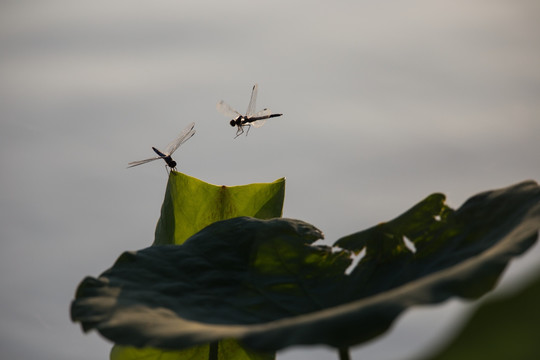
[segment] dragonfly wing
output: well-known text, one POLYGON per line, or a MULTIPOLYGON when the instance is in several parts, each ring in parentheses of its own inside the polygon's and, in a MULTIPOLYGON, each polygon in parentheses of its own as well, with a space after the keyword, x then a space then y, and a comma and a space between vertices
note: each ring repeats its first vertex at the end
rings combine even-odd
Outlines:
POLYGON ((129 168, 140 165, 153 161, 159 159, 161 159, 161 157, 155 157, 147 159, 144 160, 136 161, 128 163, 128 168, 129 168))
POLYGON ((251 117, 255 118, 259 117, 263 117, 266 116, 271 115, 271 110, 267 108, 264 109, 252 115, 251 117))
POLYGON ((228 117, 232 119, 234 119, 242 115, 235 110, 223 101, 221 101, 217 103, 216 107, 219 112, 228 117))
MULTIPOLYGON (((252 115, 252 118, 263 117, 268 116, 271 114, 271 110, 267 108, 264 109, 252 115)), ((266 119, 259 119, 261 120, 256 120, 250 123, 255 127, 258 128, 262 126, 263 126, 266 121, 266 119)))
POLYGON ((255 84, 253 87, 251 96, 250 101, 247 108, 246 117, 254 116, 253 115, 253 114, 255 111, 256 105, 256 101, 258 90, 258 84, 255 84))
POLYGON ((178 136, 177 138, 167 145, 163 153, 166 155, 171 155, 178 147, 189 139, 195 134, 195 130, 193 129, 195 124, 193 121, 192 123, 187 126, 178 136))
POLYGON ((256 128, 258 128, 264 125, 266 121, 266 119, 260 119, 262 120, 258 120, 251 123, 251 125, 252 125, 256 128))

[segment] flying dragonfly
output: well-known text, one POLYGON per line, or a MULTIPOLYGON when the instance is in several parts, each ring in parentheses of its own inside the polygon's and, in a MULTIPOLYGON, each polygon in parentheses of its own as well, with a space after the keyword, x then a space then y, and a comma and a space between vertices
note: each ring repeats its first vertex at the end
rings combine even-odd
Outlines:
POLYGON ((171 169, 175 169, 177 164, 172 158, 171 156, 178 147, 192 137, 195 133, 194 127, 195 123, 191 123, 180 133, 178 137, 168 144, 163 152, 152 146, 153 151, 159 156, 147 159, 128 163, 128 168, 144 164, 159 159, 163 159, 166 163, 171 169))
POLYGON ((217 110, 227 117, 232 118, 229 123, 233 127, 237 127, 236 135, 235 138, 244 133, 244 128, 247 127, 246 133, 246 137, 252 125, 257 128, 262 126, 268 118, 278 117, 284 114, 272 114, 270 110, 267 108, 255 113, 257 93, 258 91, 258 86, 256 83, 253 87, 250 101, 247 108, 246 115, 242 115, 227 104, 222 99, 216 106, 217 110))

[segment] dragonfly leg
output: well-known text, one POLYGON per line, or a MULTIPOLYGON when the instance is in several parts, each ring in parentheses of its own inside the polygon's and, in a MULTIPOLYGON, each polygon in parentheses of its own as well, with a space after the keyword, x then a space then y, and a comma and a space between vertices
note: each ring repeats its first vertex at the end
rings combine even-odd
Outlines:
POLYGON ((244 133, 243 126, 239 125, 237 130, 235 138, 236 138, 242 134, 244 133))

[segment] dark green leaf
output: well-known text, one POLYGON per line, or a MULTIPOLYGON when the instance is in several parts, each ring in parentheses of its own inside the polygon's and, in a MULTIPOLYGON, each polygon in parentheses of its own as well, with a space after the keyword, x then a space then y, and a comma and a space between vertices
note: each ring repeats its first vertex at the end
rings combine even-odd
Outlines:
POLYGON ((183 246, 158 246, 123 254, 111 269, 97 279, 87 278, 80 284, 72 309, 72 317, 87 330, 95 328, 106 337, 120 344, 179 349, 227 338, 237 339, 253 349, 271 351, 295 344, 326 344, 340 348, 362 343, 386 331, 401 312, 413 305, 437 303, 454 296, 477 298, 491 289, 511 258, 524 252, 535 242, 540 222, 540 189, 535 182, 525 182, 505 189, 483 193, 471 198, 456 212, 444 205, 444 197, 439 194, 432 195, 396 219, 338 240, 335 248, 312 245, 322 234, 314 227, 298 220, 282 219, 260 220, 244 217, 218 222, 207 227, 187 240, 183 246), (353 253, 361 253, 364 248, 365 256, 350 274, 346 274, 353 253), (405 236, 416 247, 416 253, 406 246, 405 236))
POLYGON ((480 360, 527 360, 539 358, 540 352, 540 312, 538 308, 540 303, 540 276, 533 280, 525 287, 514 294, 491 300, 481 305, 472 315, 465 325, 453 340, 435 355, 426 358, 430 360, 465 360, 469 359, 480 360))

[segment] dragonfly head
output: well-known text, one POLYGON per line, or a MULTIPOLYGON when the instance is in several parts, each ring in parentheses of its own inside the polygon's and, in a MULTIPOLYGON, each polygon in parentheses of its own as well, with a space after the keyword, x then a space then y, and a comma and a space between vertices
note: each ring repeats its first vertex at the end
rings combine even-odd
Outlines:
POLYGON ((170 168, 174 169, 175 168, 176 168, 177 163, 173 160, 171 159, 170 163, 168 164, 170 168))
POLYGON ((238 119, 233 119, 230 121, 230 125, 233 127, 237 126, 238 119))

